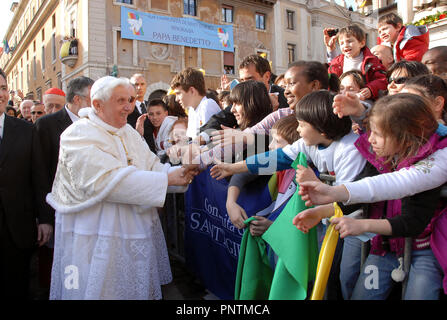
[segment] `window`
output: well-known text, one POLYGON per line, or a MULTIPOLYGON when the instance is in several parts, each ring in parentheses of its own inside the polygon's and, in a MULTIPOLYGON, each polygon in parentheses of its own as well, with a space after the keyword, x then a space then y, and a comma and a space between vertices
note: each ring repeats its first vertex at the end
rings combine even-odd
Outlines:
POLYGON ((57 51, 56 48, 56 36, 54 32, 52 35, 51 43, 52 47, 52 60, 54 63, 57 57, 56 54, 57 51))
POLYGON ((75 38, 76 36, 77 23, 76 22, 76 12, 72 12, 70 15, 70 35, 75 38))
POLYGON ((46 70, 45 69, 45 46, 42 46, 41 63, 42 71, 46 70))
POLYGON ((225 22, 229 23, 233 23, 233 7, 224 5, 222 7, 222 20, 225 22))
POLYGON ((196 0, 183 0, 184 8, 184 14, 195 16, 197 15, 197 5, 196 0))
POLYGON ((40 87, 36 89, 37 100, 42 101, 42 91, 41 87, 40 87))
POLYGON ((288 54, 288 60, 289 64, 295 61, 295 55, 296 45, 292 44, 288 44, 287 46, 288 54))
POLYGON ((287 18, 287 29, 292 30, 294 30, 295 29, 294 24, 295 17, 295 13, 294 11, 286 10, 287 18))
POLYGON ((256 13, 255 17, 256 21, 256 29, 265 30, 265 14, 260 13, 256 13))
POLYGON ((135 1, 133 0, 113 0, 113 5, 123 6, 134 7, 135 7, 135 1))
POLYGON ((224 63, 224 73, 227 74, 233 75, 235 74, 235 70, 234 65, 235 65, 234 60, 234 56, 235 56, 233 52, 225 52, 223 53, 224 63))
POLYGON ((36 56, 34 56, 33 59, 33 66, 32 64, 33 72, 33 79, 36 80, 37 76, 37 67, 36 56))
POLYGON ((61 72, 58 72, 56 76, 57 78, 57 80, 58 88, 62 88, 62 77, 61 72))

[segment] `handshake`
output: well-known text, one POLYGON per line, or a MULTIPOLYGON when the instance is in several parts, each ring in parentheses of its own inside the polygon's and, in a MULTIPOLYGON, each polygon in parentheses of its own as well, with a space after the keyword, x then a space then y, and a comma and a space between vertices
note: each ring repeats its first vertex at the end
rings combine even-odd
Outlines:
POLYGON ((184 165, 181 167, 173 171, 168 174, 168 186, 185 186, 190 184, 194 178, 194 177, 200 173, 199 165, 190 164, 188 165, 184 165))

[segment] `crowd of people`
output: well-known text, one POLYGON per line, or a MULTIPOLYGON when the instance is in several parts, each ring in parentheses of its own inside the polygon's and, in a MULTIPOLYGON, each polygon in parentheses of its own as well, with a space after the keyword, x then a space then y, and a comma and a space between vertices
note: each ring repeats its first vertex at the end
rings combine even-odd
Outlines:
MULTIPOLYGON (((405 25, 397 14, 388 14, 378 19, 379 44, 370 49, 366 45, 366 34, 356 25, 323 30, 328 61, 294 61, 283 75, 274 75, 268 60, 256 54, 245 57, 239 65, 239 81, 230 81, 225 73, 218 88, 208 89, 202 71, 187 67, 172 78, 170 91, 163 98, 144 101, 148 83, 143 74, 134 74, 129 79, 106 76, 95 81, 87 77, 79 77, 70 81, 65 92, 55 87, 45 91, 42 102, 25 99, 22 93, 9 92, 5 74, 0 70, 0 286, 2 298, 28 298, 31 256, 38 254, 40 285, 48 289, 49 299, 162 299, 161 286, 172 281, 167 249, 157 210, 164 205, 167 193, 184 193, 197 174, 208 174, 217 179, 229 179, 225 208, 232 223, 255 237, 262 237, 282 212, 249 218, 245 210, 238 202, 241 190, 260 175, 274 175, 279 192, 274 208, 285 205, 297 191, 308 207, 289 222, 304 234, 318 226, 323 233, 328 222, 334 224, 341 238, 333 264, 328 290, 340 290, 342 299, 386 300, 397 282, 406 281, 404 299, 439 299, 447 289, 447 257, 445 252, 447 228, 447 200, 440 195, 446 181, 447 89, 447 46, 429 48, 428 27, 405 25), (365 285, 369 266, 377 266, 380 287, 371 289, 365 285), (411 240, 411 263, 407 274, 401 274, 406 238, 411 240), (369 253, 362 262, 362 235, 368 235, 369 253), (329 220, 334 214, 333 202, 338 202, 346 216, 329 220), (300 154, 306 156, 308 166, 291 167, 300 154), (333 176, 333 186, 320 182, 321 173, 333 176)), ((276 259, 271 259, 270 268, 275 269, 276 259)))

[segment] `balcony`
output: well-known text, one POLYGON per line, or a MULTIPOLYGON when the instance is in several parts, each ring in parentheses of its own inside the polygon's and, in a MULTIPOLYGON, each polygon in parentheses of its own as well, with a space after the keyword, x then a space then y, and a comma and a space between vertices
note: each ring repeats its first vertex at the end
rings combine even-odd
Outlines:
POLYGON ((60 52, 60 61, 64 64, 71 68, 73 68, 75 65, 78 59, 78 40, 75 38, 65 38, 63 41, 60 52))

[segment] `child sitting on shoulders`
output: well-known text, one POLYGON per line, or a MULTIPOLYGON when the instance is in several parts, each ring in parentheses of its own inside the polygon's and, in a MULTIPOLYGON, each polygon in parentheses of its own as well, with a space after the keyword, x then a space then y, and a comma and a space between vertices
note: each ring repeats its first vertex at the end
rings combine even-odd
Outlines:
MULTIPOLYGON (((359 93, 363 99, 377 99, 381 90, 385 91, 387 88, 386 69, 378 58, 374 56, 366 45, 366 36, 364 31, 359 27, 355 25, 350 25, 341 29, 338 34, 338 42, 341 50, 341 54, 332 59, 329 64, 329 73, 334 73, 338 76, 345 72, 353 70, 360 70, 366 81, 366 86, 359 93)), ((335 55, 335 40, 331 46, 326 42, 327 47, 330 55, 335 55)), ((327 28, 325 30, 325 40, 329 37, 327 28)))
POLYGON ((398 62, 402 60, 413 61, 421 61, 423 56, 429 47, 429 30, 427 26, 423 25, 419 26, 411 25, 404 26, 402 18, 394 13, 390 13, 380 17, 378 21, 378 30, 379 38, 377 44, 382 44, 387 45, 393 48, 394 61, 398 62))

